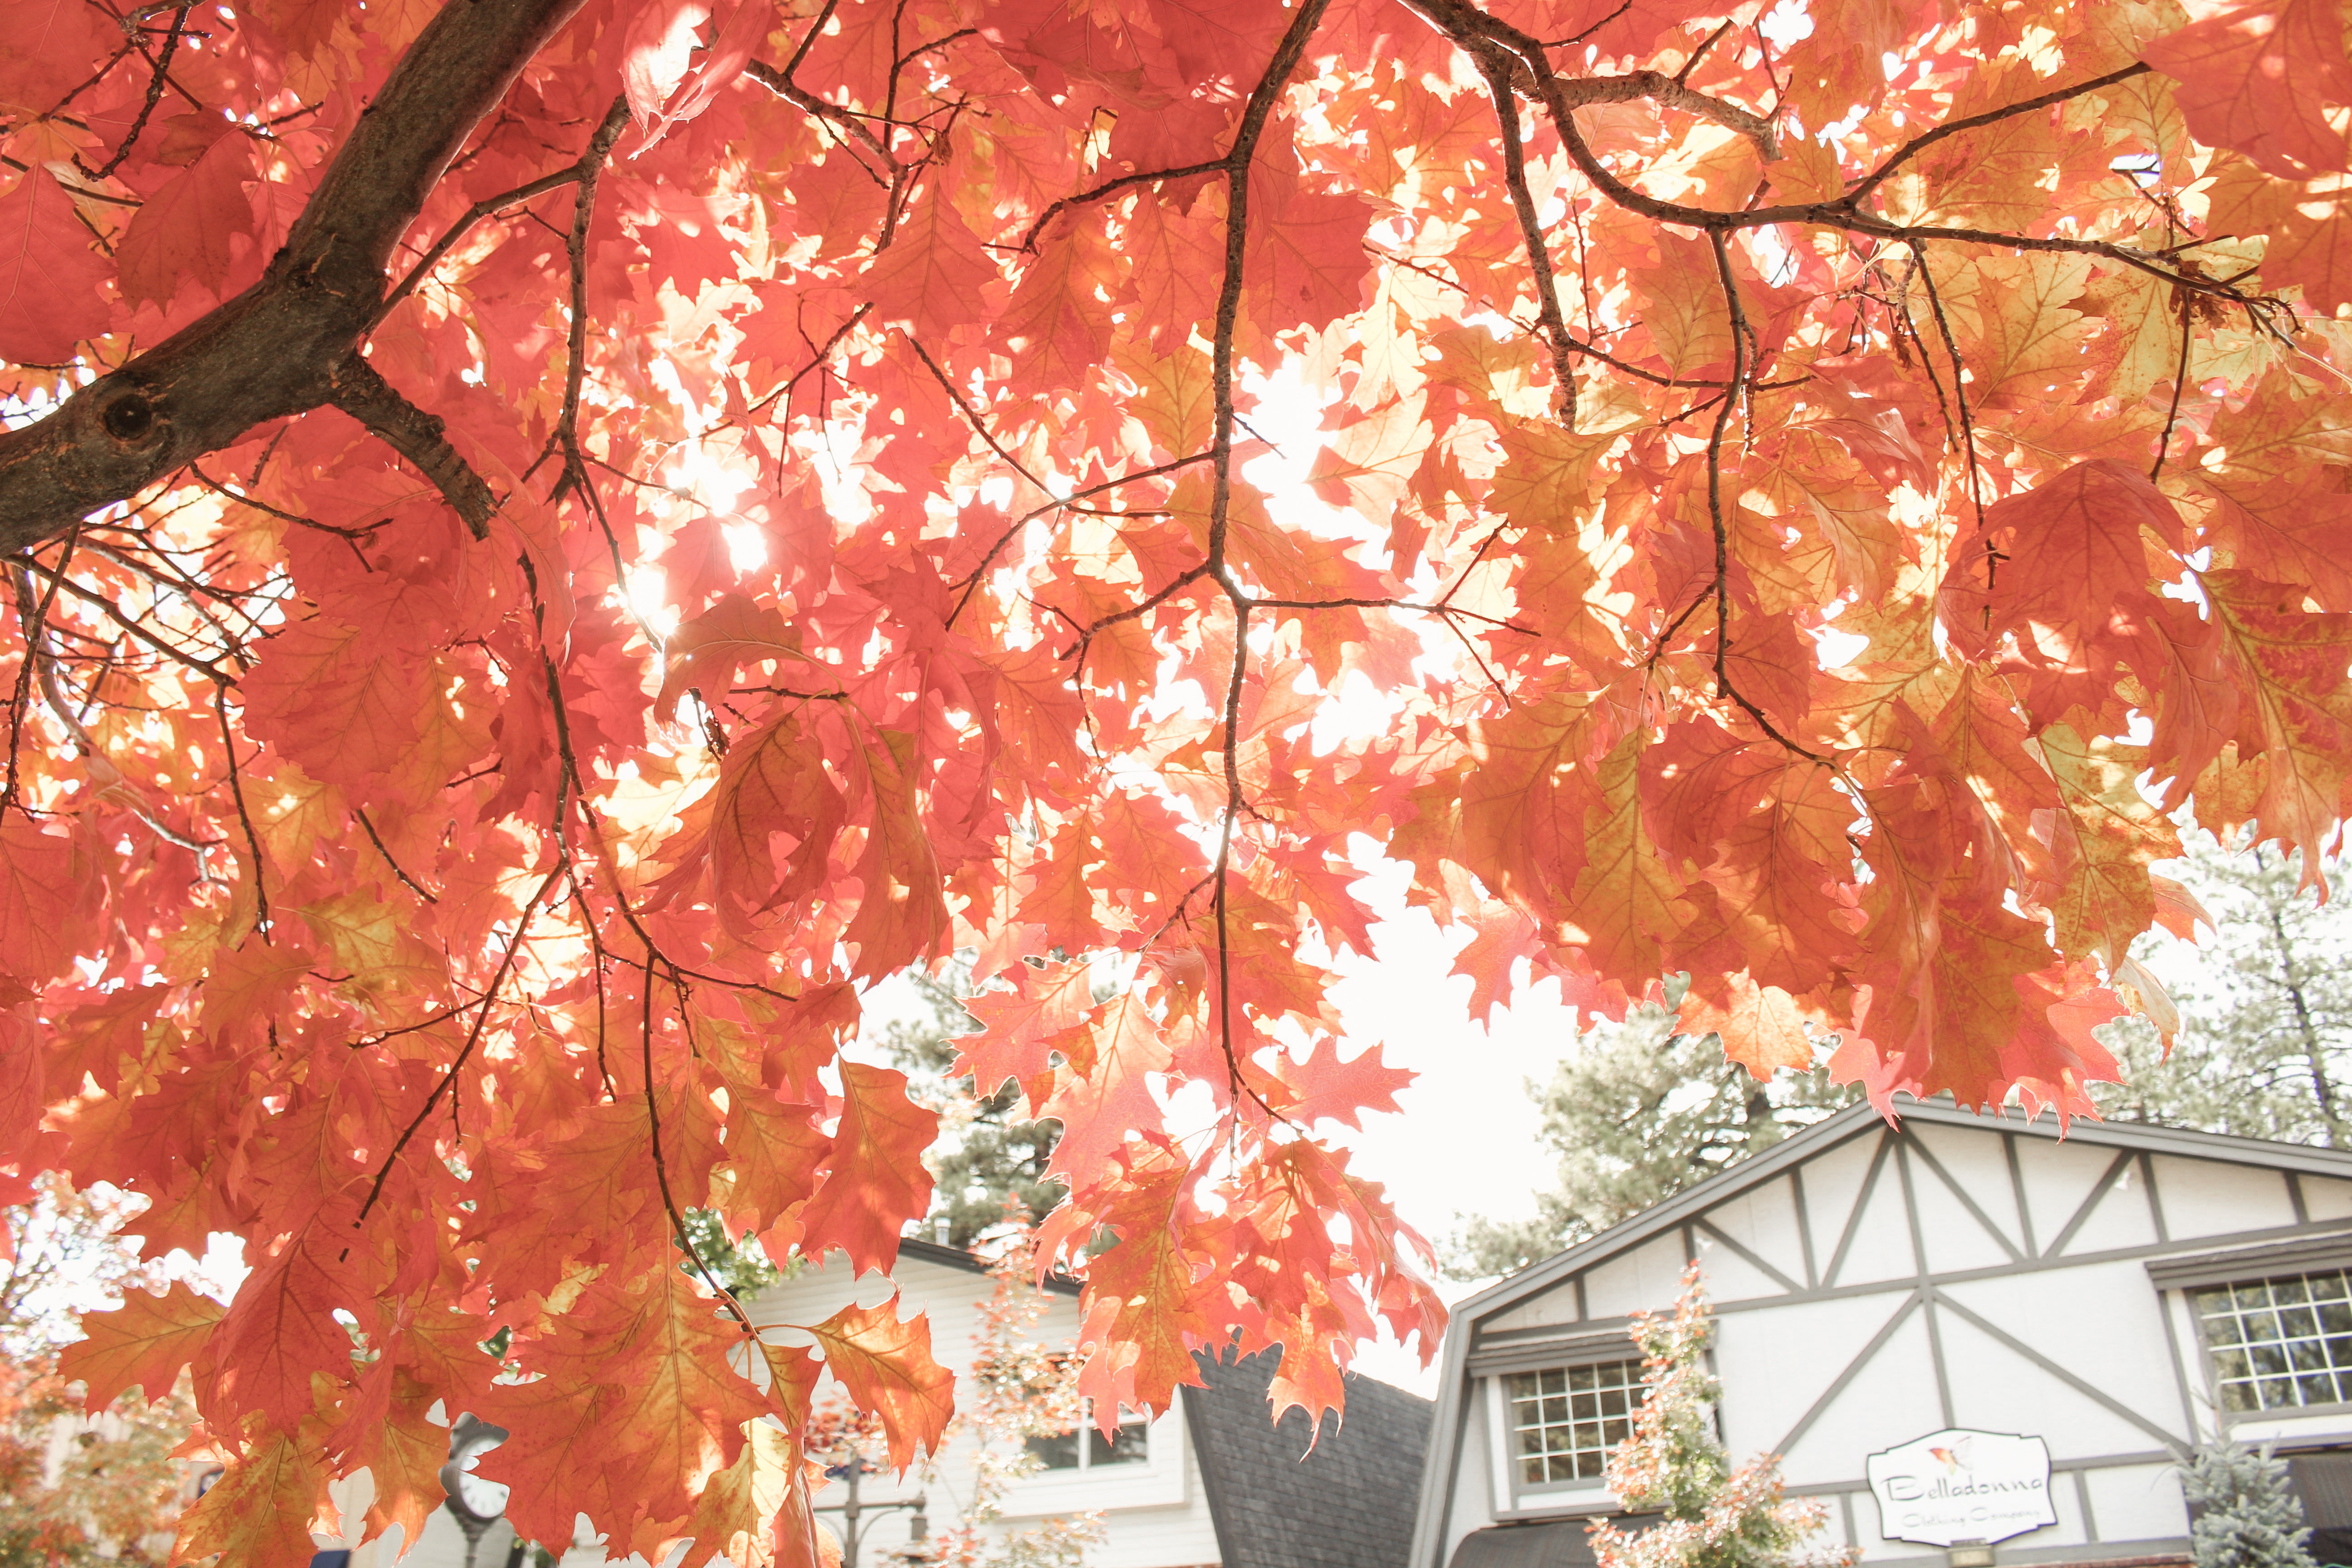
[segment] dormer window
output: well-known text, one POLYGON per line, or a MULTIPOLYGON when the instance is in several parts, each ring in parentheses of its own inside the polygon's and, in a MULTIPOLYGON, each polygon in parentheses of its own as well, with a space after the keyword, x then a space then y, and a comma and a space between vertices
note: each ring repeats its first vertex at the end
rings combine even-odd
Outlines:
POLYGON ((1522 1486, 1601 1481, 1611 1450, 1631 1435, 1633 1415, 1643 1399, 1643 1363, 1638 1360, 1617 1360, 1518 1374, 1507 1377, 1512 1445, 1522 1486))

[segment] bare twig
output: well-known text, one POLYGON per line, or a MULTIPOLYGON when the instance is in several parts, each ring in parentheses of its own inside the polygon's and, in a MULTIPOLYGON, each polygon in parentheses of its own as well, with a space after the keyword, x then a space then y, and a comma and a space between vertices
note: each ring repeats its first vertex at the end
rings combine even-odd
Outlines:
MULTIPOLYGON (((480 1042, 505 981, 516 963, 541 901, 568 870, 569 861, 560 856, 517 918, 517 927, 485 994, 466 1040, 455 1059, 436 1083, 423 1106, 404 1130, 378 1168, 367 1195, 352 1225, 354 1231, 360 1228, 381 1196, 385 1183, 408 1143, 430 1118, 434 1110, 480 1042)), ((557 815, 560 818, 563 808, 559 799, 557 815)))
POLYGON ((454 246, 481 220, 581 179, 581 166, 576 163, 501 194, 478 202, 451 225, 386 295, 374 312, 374 322, 380 322, 415 289, 454 246))
POLYGON ((1489 83, 1503 149, 1505 177, 1535 285, 1540 334, 1549 347, 1556 384, 1555 402, 1562 426, 1573 432, 1577 417, 1577 393, 1570 350, 1573 344, 1560 310, 1551 256, 1527 179, 1524 151, 1518 125, 1519 104, 1510 86, 1511 57, 1496 46, 1483 43, 1471 51, 1489 83))
POLYGON ((2159 439, 2158 448, 2148 474, 2151 483, 2159 478, 2168 458, 2170 441, 2177 427, 2182 398, 2189 374, 2194 321, 2193 300, 2184 295, 2179 300, 2180 333, 2179 349, 2166 419, 2159 439))
POLYGON ((841 130, 894 169, 898 163, 885 144, 851 111, 811 94, 792 80, 789 66, 782 70, 753 59, 745 67, 745 75, 806 113, 841 130))
POLYGON ((0 787, 0 818, 11 803, 19 804, 22 721, 35 671, 35 652, 78 541, 79 529, 78 523, 65 537, 57 572, 47 577, 42 595, 27 615, 21 596, 18 600, 20 626, 26 647, 9 706, 9 742, 5 787, 0 787))
POLYGON ((438 904, 438 898, 412 879, 388 849, 375 826, 363 807, 354 806, 353 813, 369 839, 398 880, 426 903, 438 904))
MULTIPOLYGON (((1983 530, 1984 513, 1972 417, 1967 397, 1962 358, 1940 299, 1926 250, 1920 242, 1913 241, 1910 247, 1952 369, 1955 404, 1961 432, 1969 492, 1979 533, 1983 530)), ((1992 549, 1988 542, 1989 560, 1992 549)))
MULTIPOLYGON (((756 1329, 733 1294, 721 1286, 694 1245, 670 1184, 662 1143, 660 1117, 654 1074, 652 997, 655 959, 649 952, 646 961, 643 1003, 643 1087, 648 1123, 650 1147, 658 1189, 677 1243, 747 1336, 756 1337, 756 1329)), ((680 1016, 684 1017, 683 981, 673 969, 670 982, 680 993, 680 1016)))
POLYGON ((572 222, 565 238, 570 280, 570 311, 565 391, 554 434, 565 456, 564 473, 550 500, 557 499, 567 486, 575 486, 593 499, 593 487, 580 455, 577 425, 585 366, 587 329, 586 246, 604 164, 628 120, 627 101, 625 94, 614 99, 576 167, 577 184, 572 222))
POLYGON ((234 685, 236 677, 213 661, 190 653, 159 636, 120 608, 113 600, 87 588, 59 572, 28 557, 22 562, 26 570, 57 584, 63 592, 98 610, 139 640, 176 663, 216 684, 234 685))
MULTIPOLYGON (((1731 420, 1742 401, 1737 395, 1726 394, 1713 423, 1706 450, 1707 495, 1714 545, 1713 598, 1716 609, 1717 633, 1713 662, 1717 695, 1732 700, 1769 736, 1789 752, 1827 763, 1828 759, 1790 739, 1730 679, 1727 665, 1731 644, 1728 616, 1728 531, 1722 487, 1722 450, 1731 420)), ((1748 374, 1753 333, 1741 303, 1725 236, 1717 231, 1708 235, 1729 320, 1733 359, 1732 380, 1736 388, 1748 374)))
POLYGON ((224 747, 225 762, 236 813, 242 826, 249 856, 256 899, 256 929, 267 944, 274 944, 273 924, 266 881, 266 863, 242 788, 241 773, 226 711, 227 689, 225 683, 215 683, 213 706, 224 747))
POLYGON ((110 177, 127 158, 149 123, 167 87, 169 65, 177 49, 193 0, 185 0, 173 7, 173 17, 153 68, 143 100, 121 144, 103 165, 90 174, 92 179, 101 181, 110 177))

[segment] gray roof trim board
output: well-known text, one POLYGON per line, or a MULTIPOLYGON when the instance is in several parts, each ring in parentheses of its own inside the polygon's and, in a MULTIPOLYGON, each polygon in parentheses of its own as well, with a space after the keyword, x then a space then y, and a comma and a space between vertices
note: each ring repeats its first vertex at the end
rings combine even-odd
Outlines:
POLYGON ((2153 1282, 2160 1289, 2224 1284, 2271 1275, 2290 1275, 2352 1265, 2352 1224, 2338 1234, 2297 1238, 2264 1246, 2252 1246, 2151 1259, 2146 1266, 2153 1282))
MULTIPOLYGON (((898 1256, 977 1274, 986 1275, 991 1266, 988 1260, 962 1248, 913 1237, 902 1237, 898 1243, 898 1256)), ((1082 1288, 1078 1280, 1058 1272, 1045 1277, 1042 1283, 1044 1289, 1062 1294, 1077 1295, 1082 1288)))
POLYGON ((1570 1362, 1637 1360, 1638 1354, 1630 1339, 1630 1320, 1625 1320, 1606 1331, 1563 1336, 1554 1330, 1547 1338, 1539 1329, 1523 1340, 1507 1341, 1499 1344, 1484 1342, 1470 1353, 1466 1363, 1472 1375, 1537 1370, 1561 1364, 1564 1357, 1570 1362))
MULTIPOLYGON (((1453 1329, 1444 1337, 1438 1387, 1442 1391, 1429 1443, 1430 1462, 1422 1477, 1412 1568, 1434 1568, 1435 1550, 1461 1462, 1468 1393, 1473 1392, 1471 1350, 1479 1322, 1618 1255, 1694 1223, 1706 1211, 1856 1138, 1873 1135, 1887 1124, 1869 1104, 1846 1107, 1761 1153, 1699 1184, 1611 1229, 1457 1303, 1452 1310, 1453 1329)), ((2133 1153, 2208 1160, 2291 1173, 2352 1181, 2352 1152, 2136 1123, 2112 1123, 2076 1118, 2066 1128, 2063 1138, 2077 1144, 2133 1153)), ((2062 1136, 2056 1117, 1983 1116, 1940 1101, 1906 1103, 1896 1127, 1932 1126, 2055 1142, 2062 1136)), ((1517 1347, 1507 1342, 1481 1343, 1479 1365, 1517 1347)), ((1538 1329, 1527 1335, 1530 1342, 1544 1337, 1538 1329)))
MULTIPOLYGON (((1787 1137, 1773 1148, 1693 1187, 1586 1242, 1517 1273, 1454 1307, 1455 1321, 1472 1321, 1542 1291, 1561 1279, 1678 1226, 1738 1193, 1770 1181, 1790 1167, 1885 1124, 1867 1103, 1856 1103, 1787 1137)), ((2100 1122, 2076 1117, 2063 1135, 2066 1142, 2082 1145, 2210 1160, 2352 1181, 2352 1152, 2137 1123, 2100 1122)), ((2061 1136, 2054 1114, 2034 1119, 1984 1116, 1943 1103, 1917 1102, 1902 1108, 1900 1124, 1956 1127, 2057 1142, 2061 1136)))

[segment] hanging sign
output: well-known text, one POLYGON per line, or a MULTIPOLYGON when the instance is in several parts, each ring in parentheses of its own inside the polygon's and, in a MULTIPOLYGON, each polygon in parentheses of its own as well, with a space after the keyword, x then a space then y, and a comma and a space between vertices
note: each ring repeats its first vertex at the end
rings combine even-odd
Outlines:
POLYGON ((2041 1437, 1947 1428, 1867 1458, 1866 1474, 1878 1506, 1883 1539, 1948 1547, 1962 1542, 1994 1542, 2057 1522, 2050 1490, 2051 1462, 2045 1442, 2041 1437))

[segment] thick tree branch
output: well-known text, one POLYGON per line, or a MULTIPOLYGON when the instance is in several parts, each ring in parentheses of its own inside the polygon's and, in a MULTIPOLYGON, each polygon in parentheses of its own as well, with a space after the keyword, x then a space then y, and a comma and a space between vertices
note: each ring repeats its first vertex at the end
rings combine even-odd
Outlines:
POLYGON ((535 54, 578 9, 584 0, 452 0, 423 31, 355 124, 262 280, 152 349, 67 398, 47 418, 0 435, 0 553, 12 553, 60 532, 94 510, 129 499, 202 455, 232 444, 258 423, 310 410, 332 399, 335 372, 351 358, 383 293, 386 264, 453 157, 535 54))
POLYGON ((1926 147, 1961 132, 2052 106, 2142 74, 2148 68, 2135 65, 1921 133, 1837 199, 1726 211, 1688 205, 1654 197, 1630 184, 1601 163, 1573 118, 1575 109, 1644 98, 1712 120, 1754 138, 1769 163, 1780 155, 1769 120, 1701 94, 1658 72, 1639 70, 1621 77, 1570 78, 1552 74, 1541 42, 1462 0, 1407 0, 1407 5, 1475 57, 1496 45, 1515 55, 1510 77, 1516 89, 1544 104, 1578 170, 1617 205, 1642 217, 1713 234, 1794 224, 1839 229, 1899 243, 1947 239, 2031 251, 2088 255, 2116 262, 2188 290, 2252 307, 2258 302, 2233 287, 2185 271, 2162 257, 2108 241, 1948 226, 1900 225, 1861 205, 1881 182, 1926 147))
POLYGON ((1562 78, 1551 73, 1543 43, 1461 0, 1407 0, 1407 5, 1477 57, 1473 40, 1500 47, 1513 56, 1512 80, 1518 89, 1543 100, 1564 121, 1567 110, 1646 99, 1718 123, 1754 141, 1768 163, 1780 156, 1772 120, 1689 88, 1682 79, 1645 68, 1616 76, 1562 78))
MULTIPOLYGON (((570 306, 565 389, 554 437, 564 455, 564 470, 550 499, 557 499, 567 487, 576 488, 589 502, 610 540, 613 533, 590 479, 578 438, 578 417, 584 379, 587 334, 587 237, 593 216, 604 165, 628 119, 626 96, 616 96, 576 166, 577 185, 572 221, 565 237, 570 285, 570 306)), ((616 581, 627 581, 616 540, 613 547, 616 581)), ((658 646, 658 639, 647 626, 648 639, 658 646)))
POLYGON ((477 541, 488 538, 488 521, 498 507, 488 485, 446 439, 444 421, 418 408, 356 353, 336 369, 331 381, 331 404, 361 423, 425 475, 463 520, 477 541))

